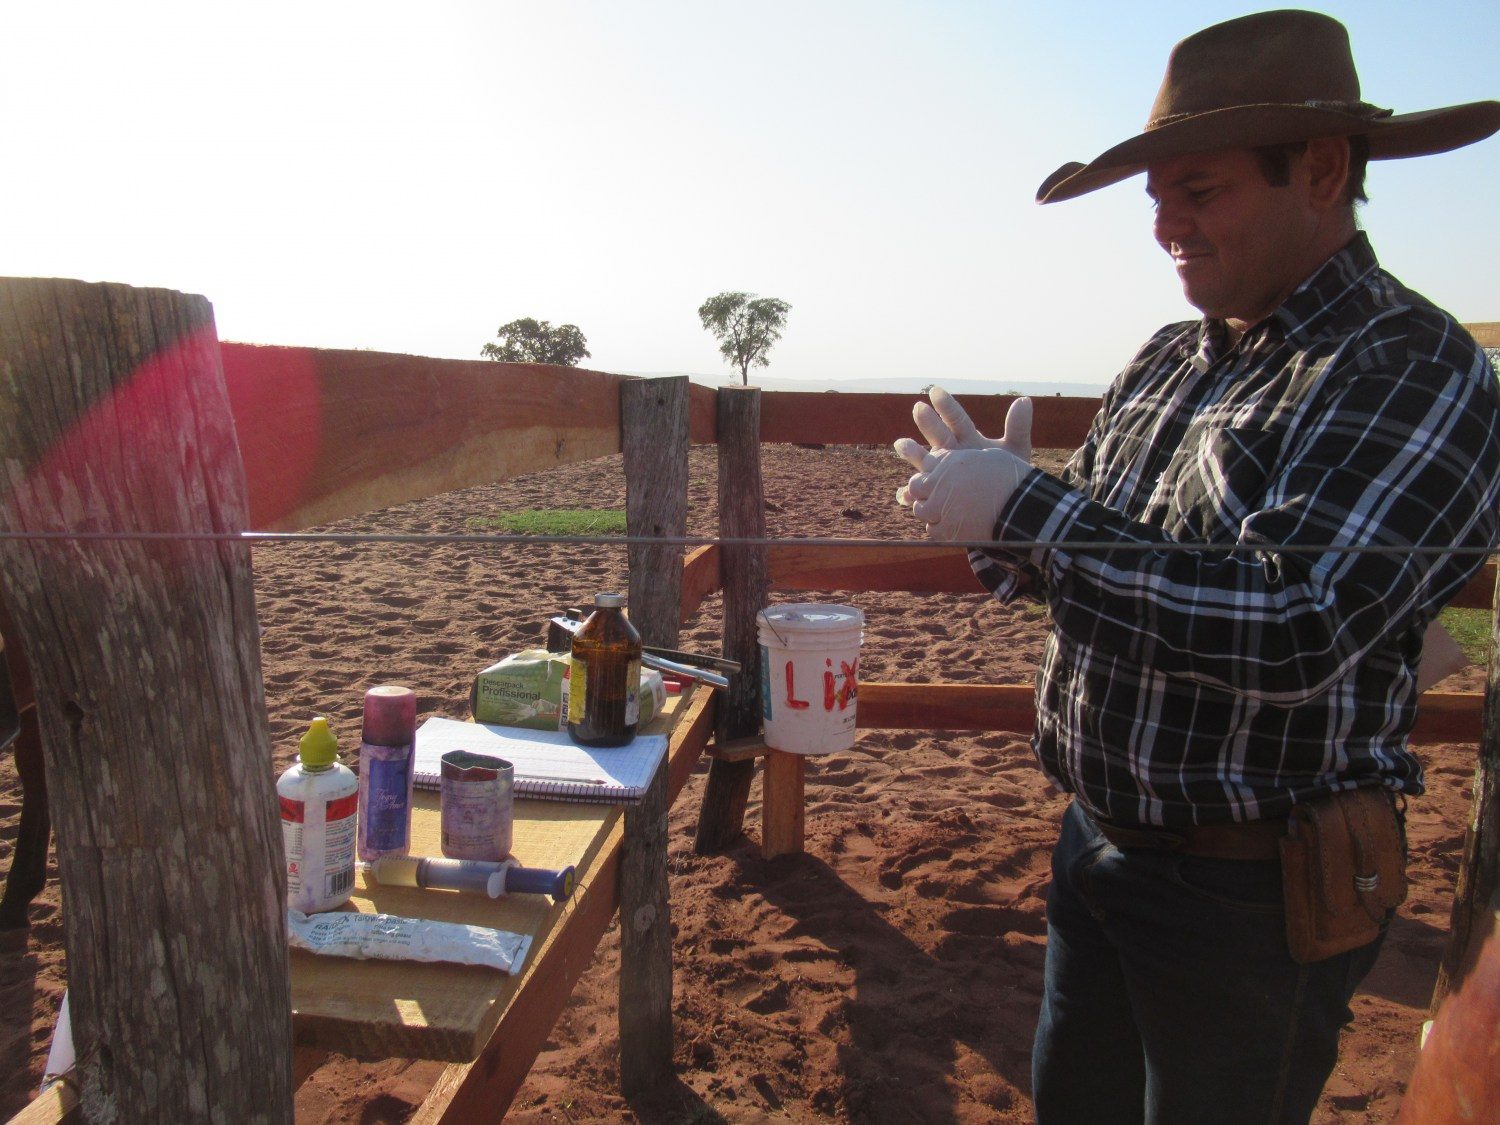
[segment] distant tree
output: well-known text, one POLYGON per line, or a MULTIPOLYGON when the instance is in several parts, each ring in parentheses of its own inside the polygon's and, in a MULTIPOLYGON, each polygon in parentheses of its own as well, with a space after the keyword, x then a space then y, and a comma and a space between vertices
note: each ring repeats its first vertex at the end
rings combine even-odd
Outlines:
POLYGON ((774 298, 758 298, 743 292, 724 292, 705 301, 698 311, 702 325, 720 341, 720 353, 734 366, 741 371, 743 384, 748 385, 748 371, 751 366, 768 366, 767 351, 781 336, 790 307, 788 302, 774 298))
POLYGON ((566 324, 553 328, 548 321, 540 321, 529 317, 515 320, 500 327, 496 333, 501 343, 485 343, 481 352, 482 357, 501 362, 531 362, 575 366, 581 359, 589 356, 585 337, 575 325, 566 324))

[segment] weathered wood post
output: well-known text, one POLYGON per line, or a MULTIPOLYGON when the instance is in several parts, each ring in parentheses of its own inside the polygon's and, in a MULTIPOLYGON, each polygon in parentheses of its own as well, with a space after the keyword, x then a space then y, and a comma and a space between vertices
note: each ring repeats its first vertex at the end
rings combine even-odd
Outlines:
POLYGON ((1470 970, 1493 923, 1495 910, 1500 910, 1500 576, 1497 576, 1491 641, 1478 761, 1475 776, 1472 819, 1466 835, 1464 854, 1458 874, 1450 922, 1450 933, 1430 1006, 1430 1014, 1435 1015, 1448 994, 1456 989, 1470 970))
MULTIPOLYGON (((62 881, 72 1019, 84 1115, 99 1120, 291 1120, 291 1026, 280 827, 272 781, 249 553, 247 546, 209 539, 0 539, 0 582, 33 672, 62 881)), ((0 531, 31 533, 235 533, 245 527, 245 484, 223 379, 211 306, 202 296, 62 280, 0 279, 0 531)))
MULTIPOLYGON (((664 760, 642 802, 626 809, 620 879, 621 960, 620 1015, 622 1091, 628 1098, 651 1088, 672 1073, 672 956, 666 856, 668 842, 667 765, 664 760)), ((685 377, 627 381, 621 385, 622 444, 627 487, 627 532, 632 536, 682 537, 686 532, 690 380, 685 377)), ((683 556, 682 545, 631 545, 628 550, 630 617, 647 644, 675 648, 679 639, 683 556)))
MULTIPOLYGON (((723 596, 723 656, 739 663, 744 671, 731 678, 730 690, 720 693, 716 737, 720 744, 758 732, 762 724, 756 616, 769 595, 768 551, 764 545, 725 545, 720 552, 723 596)), ((718 501, 720 538, 765 538, 766 528, 760 453, 760 388, 723 386, 717 393, 718 501)), ((756 763, 753 759, 712 761, 694 843, 697 854, 711 854, 728 846, 740 836, 756 763)))

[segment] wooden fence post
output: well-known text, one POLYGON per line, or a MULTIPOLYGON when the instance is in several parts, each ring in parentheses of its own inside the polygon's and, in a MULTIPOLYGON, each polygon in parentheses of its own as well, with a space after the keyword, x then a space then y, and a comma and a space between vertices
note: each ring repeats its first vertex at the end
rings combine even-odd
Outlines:
MULTIPOLYGON (((715 738, 721 743, 759 732, 762 723, 756 614, 765 606, 769 591, 768 551, 765 546, 723 545, 720 558, 723 595, 723 656, 740 663, 743 671, 732 678, 729 690, 721 693, 715 738)), ((765 538, 766 528, 760 453, 760 388, 724 386, 717 393, 718 489, 720 532, 721 538, 765 538)), ((754 758, 737 761, 714 760, 711 764, 694 845, 698 855, 721 851, 740 836, 755 766, 754 758)))
MULTIPOLYGON (((33 675, 55 827, 64 906, 71 1012, 84 1117, 115 1120, 288 1120, 292 1118, 291 1033, 282 841, 274 790, 248 546, 215 540, 0 539, 0 579, 33 675)), ((33 533, 234 533, 246 527, 245 483, 222 373, 211 307, 204 298, 165 291, 57 280, 2 279, 0 291, 0 530, 33 533)))
MULTIPOLYGON (((664 760, 641 803, 626 808, 620 880, 621 961, 620 992, 621 1088, 627 1098, 648 1090, 672 1073, 672 956, 666 856, 668 843, 667 764, 664 760)), ((627 532, 632 536, 684 536, 686 525, 689 433, 688 428, 689 378, 683 377, 627 381, 621 385, 621 426, 627 489, 627 532)), ((629 549, 629 601, 631 618, 647 644, 676 647, 679 638, 683 552, 681 545, 632 545, 629 549)))
POLYGON ((1492 632, 1480 746, 1475 776, 1472 820, 1466 835, 1464 854, 1456 882, 1449 937, 1430 1006, 1430 1014, 1436 1014, 1444 999, 1459 986, 1472 968, 1487 933, 1493 922, 1493 912, 1500 908, 1500 576, 1497 576, 1492 632))

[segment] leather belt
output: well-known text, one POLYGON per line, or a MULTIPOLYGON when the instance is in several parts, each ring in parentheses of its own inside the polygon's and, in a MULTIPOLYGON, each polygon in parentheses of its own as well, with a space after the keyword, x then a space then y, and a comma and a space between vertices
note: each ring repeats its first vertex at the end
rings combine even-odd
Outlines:
POLYGON ((1208 858, 1263 861, 1280 859, 1280 841, 1287 836, 1287 819, 1266 820, 1173 828, 1130 827, 1112 824, 1095 817, 1091 817, 1098 830, 1112 845, 1122 850, 1156 850, 1208 858))

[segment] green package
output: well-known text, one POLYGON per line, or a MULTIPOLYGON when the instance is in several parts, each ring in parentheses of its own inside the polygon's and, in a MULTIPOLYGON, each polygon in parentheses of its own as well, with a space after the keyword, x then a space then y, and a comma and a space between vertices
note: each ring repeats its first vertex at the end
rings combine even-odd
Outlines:
MULTIPOLYGON (((566 730, 569 654, 527 649, 510 656, 483 670, 474 678, 470 701, 472 715, 477 722, 545 730, 566 730)), ((643 668, 639 704, 639 722, 643 726, 659 713, 665 701, 660 673, 643 668)))

